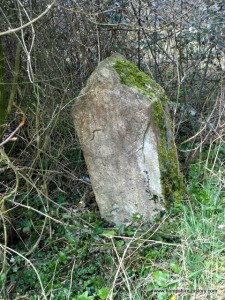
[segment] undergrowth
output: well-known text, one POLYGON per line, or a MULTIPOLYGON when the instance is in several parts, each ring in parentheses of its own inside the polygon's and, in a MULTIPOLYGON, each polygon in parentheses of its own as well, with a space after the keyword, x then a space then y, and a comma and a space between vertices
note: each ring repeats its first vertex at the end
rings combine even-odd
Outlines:
MULTIPOLYGON (((128 226, 113 226, 101 220, 97 207, 92 204, 85 204, 77 199, 68 199, 60 193, 55 200, 58 206, 44 197, 21 195, 14 200, 21 204, 25 203, 34 210, 25 210, 19 206, 15 212, 18 217, 17 228, 17 235, 6 248, 5 259, 1 262, 0 289, 1 299, 52 299, 56 300, 69 299, 75 300, 122 299, 158 299, 222 299, 225 292, 225 245, 224 192, 223 175, 220 168, 216 168, 214 173, 210 172, 203 157, 190 166, 186 195, 182 203, 174 208, 164 219, 153 225, 140 223, 135 217, 133 223, 128 226), (51 218, 46 218, 47 213, 51 218)), ((3 245, 1 244, 1 256, 4 256, 3 245)))

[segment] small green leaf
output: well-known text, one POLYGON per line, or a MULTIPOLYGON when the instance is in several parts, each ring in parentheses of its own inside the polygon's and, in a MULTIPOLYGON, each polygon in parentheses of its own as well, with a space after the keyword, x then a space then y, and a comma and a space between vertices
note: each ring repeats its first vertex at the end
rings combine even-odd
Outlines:
POLYGON ((79 296, 74 298, 71 299, 73 300, 94 300, 94 296, 88 296, 88 292, 86 290, 86 292, 79 296))
POLYGON ((161 280, 157 281, 157 285, 161 287, 167 287, 168 284, 164 281, 159 281, 161 280))
POLYGON ((155 280, 155 282, 158 286, 163 287, 167 287, 169 278, 170 277, 169 273, 164 272, 160 271, 157 271, 153 273, 153 277, 155 280))
POLYGON ((18 266, 16 264, 12 269, 15 274, 18 270, 18 266))
POLYGON ((116 247, 119 249, 121 249, 124 245, 125 244, 124 241, 117 241, 116 243, 116 247))
POLYGON ((153 278, 156 280, 163 280, 165 281, 169 279, 169 273, 164 272, 160 271, 155 271, 153 274, 153 278))
POLYGON ((23 233, 29 233, 31 229, 30 226, 26 226, 28 227, 25 227, 22 229, 23 233))
POLYGON ((71 215, 65 214, 64 214, 61 216, 65 219, 71 219, 71 215))
POLYGON ((107 297, 109 293, 109 289, 106 287, 104 287, 100 289, 97 294, 101 300, 105 300, 107 297))
POLYGON ((174 263, 170 263, 170 269, 175 273, 180 274, 181 270, 180 266, 174 263))
POLYGON ((59 261, 65 264, 67 262, 67 258, 65 254, 65 252, 64 254, 61 250, 58 255, 58 257, 59 261))
POLYGON ((4 274, 3 272, 0 276, 0 281, 1 283, 5 280, 6 276, 5 272, 4 274))
POLYGON ((168 294, 166 293, 160 293, 158 294, 157 295, 157 300, 167 300, 168 298, 168 294))

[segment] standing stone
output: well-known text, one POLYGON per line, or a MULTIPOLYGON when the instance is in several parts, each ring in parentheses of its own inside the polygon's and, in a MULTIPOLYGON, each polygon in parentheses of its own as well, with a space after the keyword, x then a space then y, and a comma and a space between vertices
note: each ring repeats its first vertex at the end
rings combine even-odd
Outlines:
POLYGON ((122 224, 132 221, 134 216, 140 216, 145 221, 153 221, 155 216, 158 216, 160 212, 171 207, 180 198, 182 189, 182 178, 179 172, 176 149, 175 147, 171 122, 168 111, 166 98, 163 89, 146 74, 142 72, 134 65, 118 54, 114 54, 100 63, 89 79, 86 86, 81 92, 74 105, 72 113, 76 130, 88 169, 94 194, 102 217, 116 224, 122 224))

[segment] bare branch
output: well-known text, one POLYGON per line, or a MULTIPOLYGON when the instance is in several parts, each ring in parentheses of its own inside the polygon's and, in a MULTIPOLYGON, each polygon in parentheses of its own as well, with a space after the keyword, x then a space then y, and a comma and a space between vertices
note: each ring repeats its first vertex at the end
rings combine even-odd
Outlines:
POLYGON ((0 147, 1 147, 5 144, 10 141, 12 141, 12 140, 14 136, 18 131, 25 123, 26 121, 26 117, 25 113, 21 110, 21 108, 17 106, 15 102, 12 104, 16 107, 17 111, 21 112, 22 114, 22 119, 20 123, 17 127, 6 139, 1 142, 3 143, 0 143, 0 147))
POLYGON ((23 25, 22 25, 19 27, 7 30, 8 31, 0 32, 0 36, 4 36, 5 35, 14 33, 29 26, 37 21, 45 15, 53 6, 56 2, 56 0, 52 0, 54 1, 49 5, 48 5, 46 10, 37 17, 23 25))

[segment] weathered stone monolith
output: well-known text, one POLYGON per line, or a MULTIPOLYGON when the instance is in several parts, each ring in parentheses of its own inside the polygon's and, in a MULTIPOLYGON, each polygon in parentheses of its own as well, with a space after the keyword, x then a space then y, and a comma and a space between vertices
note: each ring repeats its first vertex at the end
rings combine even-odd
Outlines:
POLYGON ((139 216, 145 221, 154 221, 154 217, 158 216, 160 212, 170 207, 180 198, 182 189, 182 178, 179 172, 176 149, 174 142, 172 126, 167 106, 167 101, 163 89, 151 79, 149 75, 139 71, 137 67, 118 54, 114 54, 100 63, 89 79, 86 86, 81 92, 74 105, 72 113, 76 130, 88 169, 94 194, 102 217, 111 222, 118 224, 122 224, 132 221, 134 216, 139 216))

